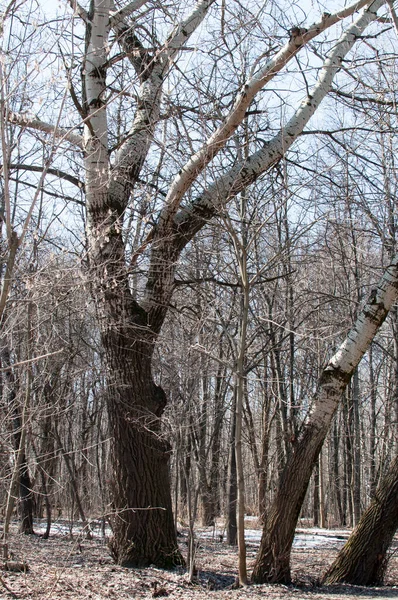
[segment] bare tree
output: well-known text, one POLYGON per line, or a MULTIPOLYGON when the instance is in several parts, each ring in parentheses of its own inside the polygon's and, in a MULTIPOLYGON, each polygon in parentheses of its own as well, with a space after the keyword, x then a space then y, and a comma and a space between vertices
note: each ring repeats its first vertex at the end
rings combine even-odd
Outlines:
MULTIPOLYGON (((65 41, 67 48, 64 67, 71 96, 72 118, 65 117, 68 127, 8 109, 3 118, 27 131, 40 132, 83 152, 85 201, 87 206, 88 274, 96 307, 102 342, 107 361, 108 413, 112 433, 113 501, 111 520, 114 534, 112 554, 121 565, 156 565, 166 567, 181 564, 172 512, 168 464, 171 448, 162 433, 161 420, 168 398, 152 372, 155 345, 171 304, 176 266, 184 249, 212 217, 227 209, 228 202, 278 163, 299 136, 331 88, 344 60, 368 25, 377 20, 377 12, 385 2, 361 0, 334 14, 324 13, 319 21, 308 27, 292 26, 288 41, 277 51, 269 49, 252 62, 251 74, 226 106, 218 100, 216 127, 203 120, 203 129, 195 127, 201 141, 187 135, 188 154, 182 147, 180 127, 186 127, 178 94, 184 95, 183 85, 178 83, 178 70, 205 17, 214 9, 214 0, 199 0, 185 18, 174 6, 173 25, 166 37, 162 26, 156 32, 155 25, 160 18, 168 23, 170 13, 142 0, 135 0, 120 8, 108 0, 91 0, 88 10, 71 1, 74 12, 65 41), (262 90, 311 40, 363 7, 363 12, 349 25, 324 61, 316 82, 296 111, 266 142, 257 144, 238 161, 228 144, 262 90), (169 117, 174 125, 176 162, 169 154, 168 124, 163 127, 164 142, 155 148, 156 126, 169 117), (154 218, 140 186, 156 191, 157 202, 152 206, 158 215, 154 218), (174 106, 161 101, 174 84, 179 87, 174 106), (133 94, 125 84, 126 76, 134 81, 133 94), (113 110, 124 99, 128 109, 113 110), (75 23, 82 35, 73 35, 75 23), (162 169, 153 165, 159 157, 162 169), (84 126, 82 138, 76 129, 84 126)), ((300 457, 311 469, 335 408, 324 407, 322 392, 320 410, 314 414, 320 433, 315 443, 307 435, 302 441, 303 454, 293 453, 298 469, 300 457)), ((286 521, 288 542, 309 480, 305 476, 297 499, 291 500, 286 521)), ((63 166, 57 175, 81 190, 82 183, 63 166)), ((352 346, 356 357, 363 355, 363 344, 358 339, 352 346)), ((255 571, 255 580, 264 577, 259 561, 255 571)), ((377 329, 369 327, 366 333, 366 344, 377 329)), ((329 382, 330 369, 326 369, 323 384, 329 382)), ((225 22, 221 23, 221 39, 225 32, 225 22)), ((281 552, 288 552, 285 540, 281 552)))

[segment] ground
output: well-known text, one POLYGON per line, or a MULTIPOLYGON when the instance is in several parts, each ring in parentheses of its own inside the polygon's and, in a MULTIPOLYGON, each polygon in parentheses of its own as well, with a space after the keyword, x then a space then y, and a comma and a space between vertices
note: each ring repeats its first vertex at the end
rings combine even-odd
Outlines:
MULTIPOLYGON (((12 559, 16 563, 27 563, 27 572, 16 572, 2 571, 0 586, 0 599, 16 598, 21 599, 78 600, 122 600, 161 597, 189 600, 259 599, 266 597, 272 600, 320 600, 363 599, 371 597, 398 600, 398 559, 393 549, 384 587, 366 588, 354 586, 339 586, 317 587, 317 580, 331 562, 350 532, 343 530, 298 529, 292 556, 293 586, 250 586, 234 590, 237 573, 237 551, 221 541, 223 529, 202 529, 198 531, 199 538, 196 559, 198 574, 194 584, 189 584, 187 574, 183 569, 167 572, 152 567, 145 569, 126 569, 114 565, 107 551, 107 540, 96 530, 92 540, 86 540, 76 528, 71 536, 67 523, 54 524, 52 536, 47 541, 39 536, 22 536, 13 531, 9 547, 13 554, 12 559)), ((248 567, 252 564, 257 550, 260 533, 252 520, 247 522, 248 567)), ((182 527, 180 540, 182 552, 186 555, 187 541, 186 533, 182 527)))

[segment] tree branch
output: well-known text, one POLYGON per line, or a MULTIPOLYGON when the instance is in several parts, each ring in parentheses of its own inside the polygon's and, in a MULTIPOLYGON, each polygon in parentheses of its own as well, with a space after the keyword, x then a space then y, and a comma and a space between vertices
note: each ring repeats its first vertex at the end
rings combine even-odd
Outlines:
POLYGON ((13 124, 30 129, 41 131, 46 134, 50 134, 54 136, 54 138, 67 141, 81 150, 83 147, 83 140, 81 136, 73 133, 73 131, 55 126, 34 117, 31 117, 25 114, 17 113, 9 111, 7 114, 8 121, 13 124))
POLYGON ((389 7, 390 12, 394 26, 397 36, 398 34, 398 17, 396 12, 394 8, 393 0, 387 0, 387 3, 389 7))
POLYGON ((122 24, 125 19, 138 10, 145 4, 147 3, 147 0, 134 0, 125 7, 119 10, 114 12, 111 16, 110 21, 110 28, 116 28, 120 24, 122 24))
MULTIPOLYGON (((46 169, 42 166, 38 166, 22 164, 18 163, 13 163, 9 165, 10 169, 18 170, 22 170, 34 172, 43 172, 45 169, 47 174, 53 175, 59 178, 67 181, 71 183, 77 187, 84 192, 85 187, 84 183, 76 177, 59 169, 55 168, 50 168, 46 169)), ((0 170, 2 169, 2 165, 0 165, 0 170)))
POLYGON ((189 15, 182 21, 168 38, 164 46, 157 51, 151 63, 149 71, 143 78, 139 93, 137 111, 126 141, 117 153, 115 159, 115 165, 112 171, 112 180, 110 188, 110 198, 120 214, 125 210, 130 192, 132 187, 138 179, 152 140, 155 127, 159 120, 161 92, 164 80, 178 52, 191 36, 203 20, 214 0, 200 0, 189 15))
POLYGON ((293 116, 274 138, 264 144, 263 148, 237 164, 212 184, 195 200, 178 211, 169 227, 164 227, 165 219, 169 219, 167 209, 160 221, 142 245, 143 250, 147 246, 148 240, 152 240, 151 262, 149 267, 144 306, 148 313, 150 323, 159 321, 159 315, 167 307, 172 289, 174 263, 182 250, 197 232, 235 196, 260 177, 280 160, 301 133, 320 104, 331 88, 334 77, 341 67, 343 59, 369 24, 377 18, 377 10, 384 4, 385 0, 375 0, 368 9, 347 28, 329 54, 319 75, 318 80, 311 92, 302 103, 293 116))
POLYGON ((372 103, 378 105, 390 107, 396 107, 397 103, 395 100, 387 101, 389 100, 383 100, 375 98, 372 98, 364 96, 359 96, 339 90, 333 88, 330 92, 331 93, 336 95, 351 100, 349 101, 361 102, 365 102, 372 103))
MULTIPOLYGON (((47 196, 55 198, 59 198, 67 202, 71 202, 86 208, 86 202, 75 198, 61 193, 50 192, 46 187, 45 189, 43 185, 39 187, 41 192, 42 190, 47 196)), ((31 188, 37 190, 37 185, 24 181, 23 184, 26 187, 31 188)), ((10 181, 20 182, 20 180, 14 177, 10 177, 10 181)))
POLYGON ((76 15, 78 15, 85 23, 89 22, 89 17, 87 11, 81 6, 77 0, 68 0, 68 3, 76 15))
POLYGON ((385 0, 376 0, 362 15, 347 28, 329 54, 320 73, 316 84, 289 121, 270 141, 264 143, 262 148, 234 166, 224 175, 218 179, 205 190, 202 195, 187 206, 181 209, 174 218, 174 226, 178 228, 182 237, 180 241, 182 248, 204 224, 211 217, 231 199, 266 172, 285 155, 287 151, 302 132, 319 105, 330 90, 335 75, 341 67, 343 59, 369 24, 377 18, 377 10, 384 4, 385 0))
POLYGON ((175 215, 182 198, 199 175, 225 145, 245 117, 247 109, 260 90, 264 88, 299 51, 305 45, 324 31, 344 18, 352 14, 361 7, 369 4, 369 0, 363 0, 360 2, 356 2, 342 11, 332 14, 324 13, 320 21, 313 24, 308 29, 293 28, 288 42, 256 73, 245 83, 238 95, 230 112, 223 122, 205 143, 200 150, 193 155, 180 171, 171 185, 160 219, 160 226, 165 228, 169 227, 171 220, 175 215))

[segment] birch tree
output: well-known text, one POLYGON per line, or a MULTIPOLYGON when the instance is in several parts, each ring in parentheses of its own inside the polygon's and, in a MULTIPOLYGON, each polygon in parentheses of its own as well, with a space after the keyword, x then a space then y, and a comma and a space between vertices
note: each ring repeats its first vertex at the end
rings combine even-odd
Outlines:
MULTIPOLYGON (((225 7, 219 12, 214 0, 199 0, 184 17, 174 6, 173 25, 167 35, 164 26, 154 27, 159 21, 170 22, 170 14, 144 0, 134 0, 121 7, 110 0, 91 0, 88 9, 74 1, 69 3, 75 12, 69 22, 70 62, 65 68, 74 116, 67 127, 26 113, 8 112, 5 116, 11 123, 61 139, 83 154, 85 200, 87 212, 87 230, 88 276, 95 301, 103 346, 107 361, 108 411, 112 437, 112 461, 113 469, 111 522, 113 530, 112 554, 118 563, 127 566, 155 565, 167 568, 181 563, 172 514, 168 464, 171 448, 162 434, 162 416, 168 400, 152 369, 155 345, 168 312, 173 290, 175 269, 182 252, 197 233, 217 214, 227 209, 229 201, 277 164, 300 135, 331 88, 335 76, 349 53, 368 25, 375 21, 384 1, 360 0, 333 14, 324 13, 317 22, 305 28, 300 25, 291 28, 288 40, 278 50, 272 47, 252 61, 251 74, 241 87, 233 86, 233 100, 227 105, 217 98, 215 112, 220 116, 212 133, 206 124, 185 140, 191 154, 177 169, 168 153, 167 124, 163 126, 164 145, 155 152, 154 142, 159 122, 167 119, 167 104, 162 101, 186 61, 190 41, 197 46, 205 18, 210 24, 209 13, 220 18, 222 38, 225 33, 225 7), (354 15, 359 10, 363 11, 347 28, 325 59, 316 83, 294 113, 275 134, 239 160, 231 158, 228 142, 262 92, 301 50, 329 28, 354 15), (153 188, 163 197, 155 218, 148 217, 141 189, 142 184, 148 193, 153 188), (130 248, 129 215, 136 221, 135 244, 130 248), (115 115, 114 106, 126 97, 127 107, 115 115), (136 82, 133 94, 123 85, 126 77, 136 82), (115 119, 122 130, 115 139, 112 128, 115 119), (163 171, 154 165, 156 156, 164 160, 163 171), (163 181, 168 181, 167 191, 158 190, 163 181), (170 165, 174 166, 175 176, 169 178, 170 165)), ((181 148, 182 108, 168 109, 175 125, 177 148, 181 148)), ((331 411, 328 404, 326 410, 317 411, 317 421, 323 433, 331 411)), ((69 176, 66 165, 59 177, 69 176)), ((367 340, 376 329, 367 330, 367 340)), ((256 579, 262 578, 257 567, 256 579)))
POLYGON ((290 555, 295 529, 304 498, 312 472, 342 395, 359 363, 398 297, 398 256, 396 256, 387 269, 379 283, 373 290, 367 302, 358 317, 356 322, 343 343, 324 369, 319 382, 319 388, 317 392, 311 414, 302 430, 299 438, 282 474, 279 488, 265 523, 261 542, 252 577, 255 582, 290 582, 290 555))

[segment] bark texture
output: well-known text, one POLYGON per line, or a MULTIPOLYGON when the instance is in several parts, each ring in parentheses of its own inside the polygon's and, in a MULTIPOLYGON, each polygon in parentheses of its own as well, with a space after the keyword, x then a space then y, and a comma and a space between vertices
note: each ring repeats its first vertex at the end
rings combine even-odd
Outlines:
POLYGON ((163 390, 153 382, 151 370, 152 354, 156 337, 149 326, 147 313, 136 304, 127 288, 120 284, 115 286, 113 291, 101 289, 101 296, 107 300, 102 306, 107 318, 99 319, 104 323, 102 342, 105 349, 109 370, 108 412, 113 441, 112 446, 112 512, 110 516, 114 537, 111 543, 112 555, 118 563, 124 566, 146 566, 153 564, 163 568, 170 568, 183 562, 178 546, 172 511, 168 464, 171 448, 161 433, 161 419, 167 400, 163 390), (107 311, 113 307, 112 315, 107 311))
POLYGON ((359 524, 353 532, 333 563, 324 576, 323 584, 346 583, 357 585, 377 585, 382 583, 387 563, 387 553, 398 525, 398 456, 393 462, 386 475, 381 482, 370 505, 361 518, 359 524))
MULTIPOLYGON (((112 492, 114 501, 113 512, 110 519, 114 536, 111 542, 111 551, 118 564, 129 567, 146 566, 153 564, 163 568, 170 568, 183 563, 177 544, 171 502, 168 462, 171 447, 162 439, 159 429, 159 417, 138 407, 131 408, 131 389, 125 404, 122 398, 116 406, 113 399, 110 409, 111 426, 114 433, 113 452, 113 467, 114 471, 112 492)), ((152 383, 147 388, 147 394, 152 396, 152 402, 159 403, 159 413, 163 408, 165 400, 163 391, 152 383)))

